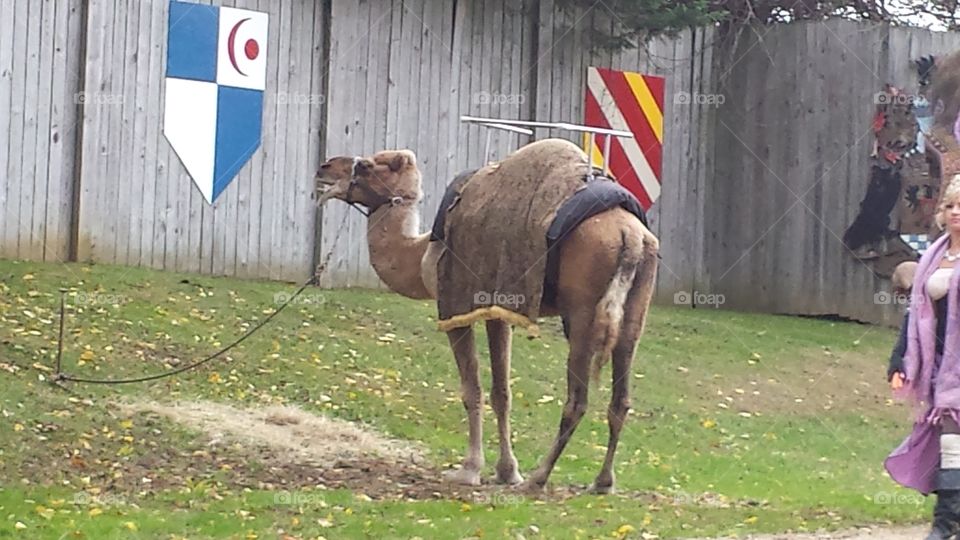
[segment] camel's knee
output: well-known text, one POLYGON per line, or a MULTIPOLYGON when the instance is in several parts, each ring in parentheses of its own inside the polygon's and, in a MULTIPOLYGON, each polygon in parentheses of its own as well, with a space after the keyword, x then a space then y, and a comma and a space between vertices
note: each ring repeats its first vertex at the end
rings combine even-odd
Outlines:
POLYGON ((509 409, 511 402, 511 396, 509 390, 505 388, 499 388, 495 387, 491 389, 490 400, 491 405, 496 412, 503 412, 509 409))
POLYGON ((608 409, 608 419, 611 423, 616 422, 623 422, 623 421, 629 413, 632 404, 629 396, 623 396, 619 397, 615 397, 612 399, 608 409))
POLYGON ((469 410, 482 405, 482 392, 477 381, 464 381, 460 387, 461 401, 465 409, 469 410))
POLYGON ((482 399, 479 393, 467 390, 462 390, 461 395, 461 402, 465 409, 469 411, 479 407, 482 405, 482 399))
POLYGON ((563 418, 577 423, 586 413, 588 406, 587 396, 576 394, 568 399, 563 412, 563 418))

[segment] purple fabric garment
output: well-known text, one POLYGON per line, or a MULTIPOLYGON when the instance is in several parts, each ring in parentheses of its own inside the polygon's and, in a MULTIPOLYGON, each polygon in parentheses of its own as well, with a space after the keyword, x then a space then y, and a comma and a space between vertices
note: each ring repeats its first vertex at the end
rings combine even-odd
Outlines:
MULTIPOLYGON (((903 486, 914 489, 926 495, 935 490, 936 478, 940 463, 940 437, 943 418, 939 411, 930 408, 927 416, 915 424, 912 432, 885 460, 884 465, 892 479, 903 486)), ((951 410, 946 413, 955 423, 960 417, 960 411, 951 410)))
POLYGON ((954 132, 954 136, 957 141, 960 141, 960 113, 958 113, 958 114, 953 127, 954 132))
POLYGON ((935 490, 936 473, 939 468, 940 453, 939 428, 930 422, 918 422, 911 433, 886 459, 884 463, 886 470, 893 480, 905 487, 914 489, 926 495, 935 490))
POLYGON ((938 418, 943 412, 960 409, 960 337, 960 294, 957 289, 960 284, 959 264, 950 277, 947 299, 947 320, 941 364, 936 370, 936 315, 933 304, 927 292, 927 281, 939 265, 947 248, 950 235, 943 235, 932 244, 920 259, 915 275, 910 302, 910 319, 908 327, 907 348, 904 360, 905 385, 894 395, 910 400, 921 413, 917 420, 931 416, 930 406, 934 407, 932 417, 938 418))
POLYGON ((948 246, 949 235, 944 235, 932 244, 919 261, 912 289, 906 353, 904 359, 905 385, 894 395, 909 399, 919 412, 912 433, 885 459, 885 466, 892 479, 904 486, 927 494, 933 491, 940 458, 940 427, 943 416, 947 415, 957 421, 960 417, 960 328, 960 291, 960 273, 956 270, 951 274, 947 296, 947 322, 942 356, 936 355, 936 314, 926 286, 928 279, 938 267, 948 246))

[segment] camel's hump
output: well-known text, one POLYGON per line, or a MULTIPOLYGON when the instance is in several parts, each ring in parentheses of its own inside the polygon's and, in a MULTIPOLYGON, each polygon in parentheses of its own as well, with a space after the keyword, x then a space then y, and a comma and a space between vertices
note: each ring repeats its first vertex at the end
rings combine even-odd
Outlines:
POLYGON ((568 140, 555 138, 550 138, 533 142, 522 147, 506 158, 509 159, 514 158, 527 159, 537 156, 551 157, 554 159, 558 158, 577 159, 581 160, 586 164, 588 158, 584 151, 576 145, 568 140))

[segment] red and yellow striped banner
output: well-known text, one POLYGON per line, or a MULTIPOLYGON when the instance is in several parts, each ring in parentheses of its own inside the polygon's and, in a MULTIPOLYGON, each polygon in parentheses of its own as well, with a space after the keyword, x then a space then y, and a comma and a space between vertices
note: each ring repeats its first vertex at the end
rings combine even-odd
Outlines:
MULTIPOLYGON (((665 78, 595 67, 588 67, 585 109, 585 124, 590 126, 629 131, 634 134, 634 138, 612 137, 610 143, 609 168, 614 177, 636 196, 646 211, 660 195, 662 164, 663 118, 665 78)), ((584 148, 596 166, 603 167, 602 151, 606 142, 604 135, 596 135, 593 148, 584 148)), ((589 135, 585 135, 584 146, 589 145, 589 135)))

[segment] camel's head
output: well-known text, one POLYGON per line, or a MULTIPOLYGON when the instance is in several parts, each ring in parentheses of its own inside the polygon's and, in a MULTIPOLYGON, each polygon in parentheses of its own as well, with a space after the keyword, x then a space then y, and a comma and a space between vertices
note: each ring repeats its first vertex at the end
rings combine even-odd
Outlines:
POLYGON ((421 177, 417 167, 415 154, 408 150, 381 151, 368 157, 334 157, 322 164, 315 177, 319 205, 331 199, 337 199, 365 206, 372 211, 386 203, 408 200, 415 201, 421 197, 421 177))

